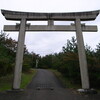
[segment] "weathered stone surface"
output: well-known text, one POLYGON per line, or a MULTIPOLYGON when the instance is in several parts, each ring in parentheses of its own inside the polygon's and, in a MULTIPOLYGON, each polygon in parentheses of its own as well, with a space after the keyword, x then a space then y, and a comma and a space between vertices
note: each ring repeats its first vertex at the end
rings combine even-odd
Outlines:
POLYGON ((4 15, 6 19, 11 20, 21 20, 21 18, 26 18, 28 20, 71 20, 71 21, 76 19, 77 17, 81 18, 79 19, 83 21, 88 20, 95 20, 95 19, 98 15, 100 11, 99 10, 86 12, 78 12, 64 13, 36 13, 32 12, 34 13, 30 12, 23 12, 13 11, 5 10, 1 10, 2 14, 4 15))
MULTIPOLYGON (((60 25, 53 25, 55 26, 51 25, 53 26, 41 25, 31 25, 26 27, 26 31, 76 31, 76 29, 74 25, 62 25, 64 26, 60 25)), ((91 25, 85 25, 87 26, 82 26, 82 31, 85 32, 97 32, 97 26, 93 25, 95 26, 91 25)), ((19 26, 13 25, 4 25, 4 31, 19 31, 19 26)))

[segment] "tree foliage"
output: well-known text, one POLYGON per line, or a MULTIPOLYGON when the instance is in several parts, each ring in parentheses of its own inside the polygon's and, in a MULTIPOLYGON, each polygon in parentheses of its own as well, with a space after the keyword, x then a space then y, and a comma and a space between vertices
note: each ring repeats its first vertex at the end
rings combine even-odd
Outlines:
MULTIPOLYGON (((41 63, 42 63, 44 64, 41 64, 46 66, 46 68, 51 68, 56 69, 61 72, 63 76, 70 80, 73 84, 81 84, 81 78, 80 73, 79 60, 78 53, 77 42, 75 38, 76 37, 72 37, 72 39, 71 40, 67 40, 67 41, 66 45, 62 47, 62 52, 58 53, 57 55, 57 53, 50 55, 52 54, 48 55, 44 56, 46 57, 42 57, 41 63)), ((87 58, 88 67, 90 82, 90 86, 93 87, 99 87, 100 89, 99 83, 100 85, 100 42, 97 46, 96 50, 92 50, 92 48, 91 47, 87 45, 85 46, 85 50, 87 58)), ((43 66, 40 67, 44 68, 43 66)))
MULTIPOLYGON (((1 31, 0 38, 0 76, 3 76, 13 72, 14 71, 15 61, 17 46, 18 42, 17 41, 12 39, 13 38, 8 38, 8 35, 6 33, 2 32, 1 31)), ((23 71, 25 71, 29 70, 30 67, 31 69, 32 58, 31 53, 30 55, 27 49, 25 44, 24 46, 24 54, 23 67, 23 71)))
MULTIPOLYGON (((23 71, 27 71, 31 68, 36 68, 36 64, 38 60, 38 68, 45 68, 45 69, 49 68, 56 69, 61 72, 63 76, 70 80, 73 84, 81 84, 81 78, 80 73, 79 60, 78 53, 77 42, 75 38, 76 37, 72 37, 72 39, 67 41, 66 45, 62 47, 62 51, 58 53, 47 55, 43 57, 42 57, 38 55, 33 52, 29 53, 26 47, 26 45, 24 45, 24 54, 23 67, 23 71)), ((8 35, 4 33, 1 33, 0 36, 0 76, 6 75, 12 72, 13 72, 15 64, 15 60, 17 47, 17 41, 13 40, 12 38, 8 38, 8 35)), ((90 80, 90 83, 91 87, 98 87, 100 88, 100 54, 100 44, 99 42, 94 51, 90 46, 86 45, 85 48, 85 50, 87 58, 88 68, 90 80)))

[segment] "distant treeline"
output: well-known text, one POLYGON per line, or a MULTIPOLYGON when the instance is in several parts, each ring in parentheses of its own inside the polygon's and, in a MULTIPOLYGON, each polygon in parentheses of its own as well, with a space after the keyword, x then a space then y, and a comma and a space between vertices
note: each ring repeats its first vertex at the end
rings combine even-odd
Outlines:
MULTIPOLYGON (((36 59, 38 62, 38 68, 53 69, 55 69, 62 73, 62 75, 68 79, 74 84, 81 84, 79 62, 78 53, 77 42, 75 38, 76 37, 72 37, 72 39, 67 41, 66 45, 62 47, 62 51, 59 53, 52 54, 42 57, 32 52, 33 53, 29 53, 25 45, 24 46, 23 71, 27 71, 31 68, 36 68, 36 59)), ((16 51, 17 47, 17 41, 13 40, 12 38, 8 38, 8 35, 4 33, 1 33, 0 36, 0 77, 1 77, 8 74, 13 73, 15 64, 16 51)), ((99 42, 94 51, 90 46, 86 45, 85 48, 87 58, 88 66, 89 75, 90 79, 90 83, 91 87, 95 87, 93 88, 99 87, 100 89, 100 44, 99 42)))
MULTIPOLYGON (((39 59, 39 67, 42 68, 47 68, 56 69, 60 72, 61 72, 63 76, 70 80, 71 83, 74 84, 81 84, 81 78, 80 74, 79 61, 78 53, 77 42, 75 38, 76 37, 72 37, 72 39, 71 40, 67 40, 67 41, 66 45, 62 47, 62 52, 53 54, 47 55, 46 56, 39 59)), ((98 88, 99 87, 100 89, 100 43, 97 44, 99 45, 97 45, 95 50, 93 50, 90 46, 86 45, 85 48, 85 50, 87 58, 88 68, 90 81, 90 85, 93 89, 94 86, 94 88, 98 88)))

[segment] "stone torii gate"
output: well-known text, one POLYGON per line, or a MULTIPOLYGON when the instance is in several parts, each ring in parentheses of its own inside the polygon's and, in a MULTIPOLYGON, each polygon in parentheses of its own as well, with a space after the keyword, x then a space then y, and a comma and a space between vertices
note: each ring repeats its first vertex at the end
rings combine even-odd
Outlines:
POLYGON ((99 10, 95 11, 84 12, 80 12, 64 13, 37 13, 23 12, 11 11, 5 10, 1 10, 1 11, 3 15, 8 20, 13 20, 20 21, 20 24, 12 25, 4 25, 4 31, 19 31, 18 45, 17 49, 16 58, 15 70, 14 75, 13 89, 17 90, 20 89, 21 75, 22 69, 23 55, 24 47, 25 31, 76 31, 76 35, 77 39, 78 47, 79 60, 81 76, 82 86, 83 89, 88 89, 90 88, 89 83, 88 71, 87 64, 86 56, 85 51, 83 38, 82 31, 85 32, 96 32, 97 30, 97 26, 96 26, 81 24, 81 21, 86 21, 95 20, 99 13, 99 10), (35 21, 33 20, 38 21, 48 21, 48 25, 31 25, 26 22, 29 21, 35 21), (54 21, 74 21, 75 23, 76 24, 66 25, 54 25, 54 21))

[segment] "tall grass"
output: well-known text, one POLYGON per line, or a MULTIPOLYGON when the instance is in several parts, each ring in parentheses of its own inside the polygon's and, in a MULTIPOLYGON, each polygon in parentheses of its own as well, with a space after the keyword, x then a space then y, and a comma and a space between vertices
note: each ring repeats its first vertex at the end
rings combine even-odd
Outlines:
POLYGON ((71 81, 67 78, 63 76, 60 72, 56 70, 52 70, 50 68, 50 72, 51 70, 56 76, 62 83, 66 88, 77 89, 81 88, 82 87, 78 84, 75 84, 71 83, 71 81))
MULTIPOLYGON (((5 75, 7 76, 0 77, 0 91, 3 91, 12 89, 13 77, 13 75, 11 74, 9 75, 5 75)), ((19 87, 24 88, 30 83, 30 82, 35 75, 37 71, 32 69, 30 71, 22 73, 22 77, 21 86, 19 87)))

